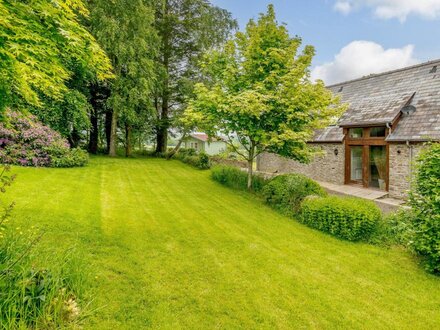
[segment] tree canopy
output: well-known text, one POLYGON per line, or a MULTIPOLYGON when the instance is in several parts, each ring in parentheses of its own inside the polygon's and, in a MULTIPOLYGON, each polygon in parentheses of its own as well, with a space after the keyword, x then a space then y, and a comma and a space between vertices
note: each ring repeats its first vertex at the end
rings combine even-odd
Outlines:
POLYGON ((14 0, 2 0, 0 4, 0 109, 10 105, 24 103, 42 106, 41 95, 59 100, 68 89, 66 82, 72 77, 72 66, 80 66, 92 73, 99 79, 105 79, 112 76, 110 62, 107 57, 94 38, 80 22, 81 17, 87 16, 88 12, 82 0, 61 0, 56 2, 43 0, 18 1, 14 0))
POLYGON ((117 139, 116 132, 118 120, 129 130, 134 125, 139 125, 147 120, 147 116, 152 110, 152 92, 155 79, 154 58, 156 53, 157 35, 153 27, 154 19, 154 11, 152 1, 138 0, 118 0, 114 1, 100 0, 90 1, 91 15, 90 25, 92 31, 109 56, 115 72, 116 77, 109 84, 110 93, 107 103, 112 111, 112 130, 110 148, 110 154, 115 156, 117 139))
POLYGON ((301 39, 297 37, 291 38, 285 26, 277 23, 273 6, 269 6, 266 14, 261 14, 257 22, 250 20, 244 32, 239 32, 221 49, 210 52, 205 59, 205 71, 209 79, 209 83, 200 83, 195 86, 195 97, 191 101, 185 115, 191 123, 197 120, 199 128, 204 130, 212 137, 221 134, 227 137, 229 144, 248 161, 249 179, 248 186, 251 186, 252 171, 254 159, 262 152, 271 152, 303 162, 308 162, 316 151, 307 144, 313 136, 315 130, 329 125, 334 118, 339 116, 344 109, 330 91, 326 89, 322 81, 312 82, 310 78, 310 66, 315 52, 313 46, 306 46, 300 51, 301 39), (233 142, 237 137, 246 152, 242 153, 233 142))
POLYGON ((158 55, 156 59, 156 66, 158 79, 155 90, 155 98, 154 102, 157 110, 157 151, 163 153, 166 149, 169 129, 172 123, 173 117, 177 119, 186 106, 186 101, 193 91, 194 83, 201 80, 200 60, 205 52, 214 47, 218 47, 225 42, 237 25, 229 12, 211 4, 209 0, 157 0, 155 25, 160 39, 158 55))

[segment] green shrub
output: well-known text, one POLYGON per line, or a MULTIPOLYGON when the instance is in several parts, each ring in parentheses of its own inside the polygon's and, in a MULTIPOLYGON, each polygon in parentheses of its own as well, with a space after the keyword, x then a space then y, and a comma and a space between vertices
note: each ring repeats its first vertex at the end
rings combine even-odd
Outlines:
POLYGON ((323 197, 327 196, 326 191, 316 182, 303 175, 297 174, 287 174, 278 176, 269 181, 262 191, 266 203, 279 210, 290 215, 298 212, 300 208, 301 203, 305 197, 315 195, 323 197))
POLYGON ((436 273, 440 273, 440 144, 431 144, 426 150, 422 151, 417 160, 417 170, 413 190, 410 195, 410 204, 415 214, 412 223, 414 229, 413 246, 414 250, 422 256, 426 261, 426 269, 431 272, 436 273))
POLYGON ((66 167, 83 166, 87 163, 88 157, 87 153, 79 149, 71 149, 67 141, 57 132, 39 122, 35 116, 24 114, 20 112, 10 110, 6 110, 5 117, 7 120, 0 122, 0 163, 25 166, 46 167, 66 167))
POLYGON ((203 152, 197 153, 195 149, 180 149, 179 152, 174 155, 174 158, 179 160, 185 163, 193 166, 200 169, 209 169, 211 166, 211 162, 209 156, 205 153, 203 152))
MULTIPOLYGON (((234 189, 241 190, 247 190, 247 172, 243 171, 236 167, 226 166, 220 165, 212 168, 211 175, 212 179, 224 185, 234 189)), ((261 191, 267 182, 267 180, 260 176, 254 174, 252 182, 252 190, 256 192, 261 192, 261 191)))
POLYGON ((205 153, 200 153, 198 162, 197 167, 201 169, 209 169, 211 166, 211 164, 209 156, 205 153))
POLYGON ((327 197, 307 198, 302 202, 300 221, 305 224, 311 227, 333 235, 340 238, 352 241, 367 240, 374 231, 381 216, 381 212, 374 202, 356 198, 344 198, 333 196, 327 197))
POLYGON ((407 247, 411 244, 414 233, 412 222, 414 218, 414 214, 411 210, 405 209, 401 209, 397 211, 389 214, 383 217, 378 223, 375 232, 373 236, 370 240, 370 242, 375 244, 394 245, 399 245, 407 247))
POLYGON ((72 167, 84 166, 88 163, 89 159, 89 155, 86 151, 79 148, 75 148, 68 151, 69 152, 65 152, 61 155, 57 156, 59 155, 52 156, 52 167, 61 167, 65 168, 72 167))
POLYGON ((176 156, 181 157, 191 156, 195 156, 197 155, 197 151, 195 149, 191 148, 181 148, 176 155, 176 156))

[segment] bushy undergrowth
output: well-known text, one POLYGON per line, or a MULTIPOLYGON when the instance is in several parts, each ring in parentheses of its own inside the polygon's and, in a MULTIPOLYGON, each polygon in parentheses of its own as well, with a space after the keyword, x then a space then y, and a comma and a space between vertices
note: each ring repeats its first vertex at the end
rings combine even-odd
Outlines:
POLYGON ((186 149, 182 148, 176 153, 172 155, 172 150, 168 150, 167 152, 163 153, 158 153, 154 151, 146 151, 142 153, 143 156, 154 157, 158 158, 171 159, 176 159, 192 166, 196 168, 204 170, 211 168, 211 161, 209 155, 203 152, 198 152, 194 149, 190 149, 192 148, 186 149))
POLYGON ((411 247, 414 234, 414 229, 412 224, 414 219, 414 212, 410 209, 401 209, 397 211, 386 215, 378 222, 376 230, 370 240, 370 243, 384 245, 399 245, 405 247, 411 247))
POLYGON ((88 154, 84 151, 80 149, 70 149, 69 145, 65 139, 57 132, 42 124, 33 115, 25 116, 26 115, 11 110, 7 110, 3 117, 3 121, 0 122, 0 163, 7 164, 12 164, 24 166, 59 167, 65 167, 84 166, 88 161, 88 154))
POLYGON ((381 211, 373 202, 357 198, 345 198, 333 196, 329 197, 319 197, 306 199, 302 202, 300 221, 309 226, 340 238, 352 241, 368 240, 374 232, 378 223, 381 219, 381 211))
POLYGON ((323 197, 327 196, 326 191, 315 181, 301 174, 284 174, 276 177, 269 181, 265 186, 262 192, 264 198, 267 203, 274 208, 283 212, 289 215, 295 214, 299 211, 302 201, 308 196, 314 195, 323 197))
POLYGON ((180 149, 174 156, 174 158, 179 160, 185 163, 193 166, 200 169, 209 169, 211 166, 211 162, 209 157, 206 153, 202 152, 198 153, 193 149, 180 149))
POLYGON ((426 150, 422 151, 417 160, 417 171, 413 190, 410 196, 410 204, 413 210, 414 214, 412 223, 414 232, 413 239, 413 249, 425 259, 426 270, 435 273, 440 273, 440 143, 429 145, 426 150))
MULTIPOLYGON (((50 267, 39 267, 39 261, 32 252, 43 235, 32 228, 22 229, 14 226, 11 217, 13 205, 7 205, 1 210, 0 219, 0 329, 54 329, 76 324, 80 318, 81 310, 77 301, 76 291, 82 282, 78 265, 73 263, 76 258, 71 254, 63 256, 61 260, 51 257, 50 267)), ((6 189, 11 183, 13 178, 7 175, 5 170, 0 173, 0 192, 4 193, 6 189)))
MULTIPOLYGON (((211 171, 211 175, 212 179, 228 187, 239 190, 247 190, 247 184, 248 176, 247 172, 243 171, 238 168, 229 166, 218 165, 213 167, 211 171)), ((261 192, 263 188, 266 184, 267 180, 262 177, 258 175, 254 175, 252 182, 252 190, 255 192, 261 192)))

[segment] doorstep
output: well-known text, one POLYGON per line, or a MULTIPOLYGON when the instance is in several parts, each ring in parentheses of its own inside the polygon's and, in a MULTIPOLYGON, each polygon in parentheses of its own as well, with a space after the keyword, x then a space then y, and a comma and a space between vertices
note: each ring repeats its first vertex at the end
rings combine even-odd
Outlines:
POLYGON ((388 192, 378 190, 374 189, 370 189, 362 187, 355 185, 340 185, 324 182, 318 181, 318 183, 330 193, 334 195, 349 196, 361 198, 374 201, 384 213, 389 213, 395 211, 404 206, 405 202, 402 200, 390 198, 388 192))

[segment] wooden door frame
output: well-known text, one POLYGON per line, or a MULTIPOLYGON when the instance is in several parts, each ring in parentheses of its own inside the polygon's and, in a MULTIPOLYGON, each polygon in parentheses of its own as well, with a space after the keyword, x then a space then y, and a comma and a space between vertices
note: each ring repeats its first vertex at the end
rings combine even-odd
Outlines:
MULTIPOLYGON (((389 143, 385 141, 385 137, 370 137, 370 127, 352 127, 355 128, 363 128, 363 137, 359 138, 350 138, 349 134, 349 128, 344 128, 345 154, 345 184, 359 184, 360 182, 351 180, 351 146, 363 146, 362 161, 362 186, 369 189, 369 174, 370 152, 370 146, 386 146, 386 176, 385 180, 386 186, 386 191, 389 191, 389 143)), ((385 135, 386 137, 389 133, 389 130, 387 127, 385 135)))

